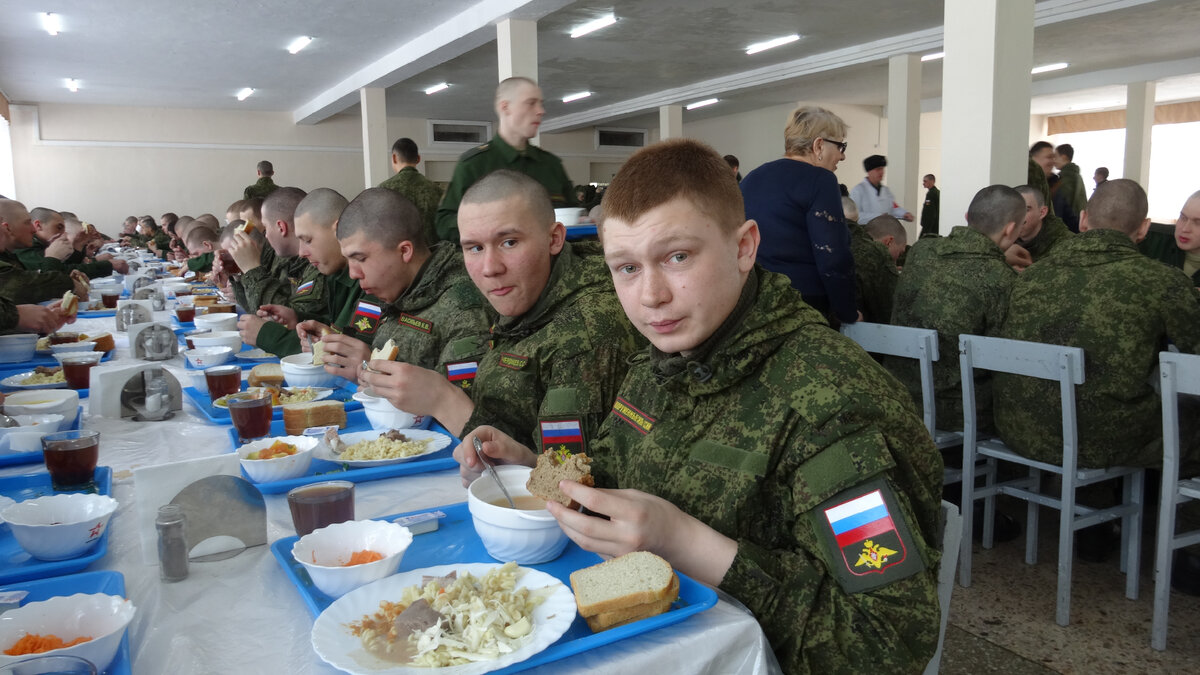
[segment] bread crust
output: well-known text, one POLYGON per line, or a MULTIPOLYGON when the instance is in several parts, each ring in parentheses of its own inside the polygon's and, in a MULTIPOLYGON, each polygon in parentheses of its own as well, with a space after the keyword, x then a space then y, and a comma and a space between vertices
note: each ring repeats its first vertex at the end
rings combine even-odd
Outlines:
POLYGON ((324 400, 294 404, 282 405, 283 418, 286 434, 291 435, 300 435, 307 427, 336 425, 340 428, 345 428, 347 424, 346 415, 343 402, 324 400))
POLYGON ((668 562, 655 554, 642 551, 628 554, 573 572, 569 578, 574 592, 579 613, 586 618, 631 607, 675 598, 678 593, 678 578, 668 562), (662 587, 630 592, 618 597, 609 598, 588 604, 582 599, 581 586, 585 583, 586 577, 598 570, 607 571, 610 567, 637 563, 663 565, 672 577, 662 587))
POLYGON ((78 298, 72 290, 67 290, 64 294, 60 304, 60 308, 64 316, 73 317, 77 315, 78 307, 78 298))
POLYGON ((679 582, 678 575, 674 574, 668 592, 667 597, 661 600, 637 604, 607 612, 602 612, 592 616, 584 617, 593 632, 598 632, 664 613, 669 610, 672 604, 678 598, 679 582))

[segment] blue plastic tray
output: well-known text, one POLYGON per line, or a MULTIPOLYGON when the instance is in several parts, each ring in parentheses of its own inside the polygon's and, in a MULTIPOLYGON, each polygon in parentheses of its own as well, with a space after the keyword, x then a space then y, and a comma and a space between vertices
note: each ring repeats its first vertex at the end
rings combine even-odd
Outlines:
POLYGON ((572 241, 593 237, 597 237, 597 226, 594 224, 586 224, 584 225, 579 225, 566 228, 566 239, 572 241))
MULTIPOLYGON (((112 571, 97 571, 81 573, 41 580, 10 584, 0 587, 0 591, 25 591, 29 594, 20 602, 22 606, 32 602, 43 601, 53 597, 74 595, 78 593, 93 594, 99 593, 117 596, 126 597, 124 578, 120 572, 112 571)), ((121 641, 115 657, 107 669, 103 671, 103 675, 131 675, 131 661, 128 628, 121 641)))
POLYGON ((109 309, 107 308, 102 310, 91 310, 79 311, 77 314, 78 318, 96 318, 115 317, 117 309, 113 308, 109 309))
MULTIPOLYGON (((0 467, 12 466, 26 464, 43 462, 43 454, 41 450, 26 452, 0 454, 0 467)), ((62 428, 61 430, 78 430, 81 426, 83 407, 79 406, 76 417, 69 425, 62 428)))
MULTIPOLYGON (((200 414, 210 422, 217 424, 231 424, 230 416, 227 408, 218 408, 212 405, 209 395, 201 392, 193 387, 185 387, 182 392, 194 403, 200 414)), ((361 402, 353 400, 352 396, 356 391, 356 385, 348 385, 334 390, 333 394, 326 400, 341 400, 347 413, 362 409, 361 402)), ((282 420, 282 408, 276 408, 273 412, 272 420, 282 420)))
MULTIPOLYGON (((32 369, 38 366, 57 366, 58 362, 52 354, 35 354, 34 357, 27 361, 15 363, 6 363, 0 364, 0 378, 6 377, 10 375, 32 369)), ((111 361, 115 350, 110 350, 103 355, 101 361, 102 363, 111 361)))
MULTIPOLYGON (((453 440, 449 446, 421 460, 366 468, 351 468, 344 464, 314 458, 306 475, 297 478, 256 484, 243 470, 242 475, 264 494, 279 494, 300 486, 328 480, 344 480, 357 483, 394 477, 457 468, 457 463, 452 456, 453 451, 460 441, 435 421, 429 429, 449 436, 453 440)), ((362 410, 347 414, 347 427, 341 433, 349 433, 357 431, 367 431, 371 429, 362 410)), ((282 421, 273 421, 270 432, 270 436, 282 436, 286 434, 282 421)), ((238 447, 237 431, 231 427, 229 431, 232 447, 238 447)))
MULTIPOLYGON (((61 561, 41 561, 33 558, 20 547, 8 527, 0 534, 0 583, 6 583, 46 578, 81 571, 106 554, 109 534, 112 524, 111 519, 97 545, 90 551, 79 557, 61 561)), ((0 477, 0 494, 18 501, 22 501, 55 494, 51 486, 49 474, 44 471, 32 474, 0 477)), ((95 473, 96 493, 103 495, 111 495, 112 470, 108 467, 98 466, 95 473)))
MULTIPOLYGON (((680 584, 679 598, 666 613, 595 634, 578 614, 569 629, 557 642, 530 658, 495 673, 516 673, 665 626, 674 624, 714 606, 718 600, 715 591, 679 573, 680 584)), ((399 570, 403 572, 442 564, 484 562, 496 562, 487 553, 474 528, 467 504, 459 503, 435 509, 445 513, 438 530, 416 536, 403 558, 399 570)), ((291 555, 291 548, 299 539, 293 536, 276 541, 270 548, 289 578, 299 591, 305 604, 314 618, 335 601, 314 586, 307 572, 291 555)), ((570 541, 562 555, 551 562, 528 566, 554 576, 569 586, 569 576, 573 571, 602 562, 600 556, 583 550, 570 541)), ((389 520, 398 516, 388 516, 379 520, 389 520)))

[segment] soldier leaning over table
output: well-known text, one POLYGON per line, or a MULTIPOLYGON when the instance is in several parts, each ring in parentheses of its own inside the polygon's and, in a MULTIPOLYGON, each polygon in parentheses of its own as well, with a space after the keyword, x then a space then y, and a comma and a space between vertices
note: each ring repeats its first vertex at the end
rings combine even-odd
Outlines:
POLYGON ((303 190, 293 187, 282 187, 273 191, 261 205, 262 229, 268 246, 263 246, 260 240, 234 228, 227 249, 241 270, 241 276, 232 282, 238 302, 248 313, 255 313, 264 305, 285 305, 294 309, 301 320, 323 315, 326 307, 326 279, 302 257, 298 255, 299 244, 295 234, 294 217, 296 208, 306 195, 303 190), (303 285, 305 293, 296 293, 303 285))
POLYGON ((86 276, 77 271, 28 271, 13 252, 14 248, 27 248, 32 245, 34 235, 32 221, 24 205, 16 200, 0 200, 0 274, 0 294, 18 304, 30 304, 59 298, 68 290, 73 290, 79 298, 87 299, 86 276))
MULTIPOLYGON (((88 236, 79 229, 80 222, 75 218, 72 231, 68 231, 65 217, 60 213, 44 207, 38 207, 29 212, 34 226, 34 234, 31 247, 17 248, 14 252, 26 269, 37 271, 68 271, 78 269, 90 278, 109 276, 114 270, 114 263, 106 261, 86 262, 84 250, 88 236)), ((128 270, 123 260, 119 261, 119 266, 128 270)))

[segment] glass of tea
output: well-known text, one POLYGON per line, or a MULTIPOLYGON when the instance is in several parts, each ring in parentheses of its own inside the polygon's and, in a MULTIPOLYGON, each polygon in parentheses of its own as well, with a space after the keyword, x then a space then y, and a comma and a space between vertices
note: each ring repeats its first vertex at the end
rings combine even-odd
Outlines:
POLYGON ((354 520, 354 483, 346 481, 328 481, 291 489, 287 494, 287 500, 297 535, 302 537, 317 529, 336 523, 354 520))
POLYGON ((187 306, 181 305, 175 309, 176 316, 180 323, 186 323, 193 322, 196 314, 196 308, 193 306, 187 306))
POLYGON ((76 332, 57 332, 49 334, 48 338, 51 345, 60 344, 66 344, 78 342, 80 333, 76 332))
POLYGON ((239 392, 241 388, 241 367, 236 365, 222 365, 208 368, 204 371, 211 401, 215 401, 222 397, 239 392))
POLYGON ((240 442, 244 443, 265 437, 269 434, 273 410, 271 393, 255 392, 229 396, 226 401, 233 424, 238 433, 240 442))
POLYGON ((98 460, 99 432, 88 430, 73 430, 48 434, 41 439, 45 464, 50 476, 53 489, 57 491, 71 491, 87 489, 94 486, 94 475, 98 460))
POLYGON ((105 308, 116 308, 121 294, 119 290, 114 292, 102 291, 101 294, 101 301, 105 308))
POLYGON ((98 364, 103 356, 103 352, 82 352, 55 355, 63 370, 64 377, 69 388, 77 390, 88 389, 90 385, 90 370, 98 364))
POLYGON ((93 663, 86 659, 66 654, 60 655, 44 655, 24 658, 16 662, 0 668, 0 675, 32 675, 36 674, 53 675, 96 675, 98 671, 93 663))

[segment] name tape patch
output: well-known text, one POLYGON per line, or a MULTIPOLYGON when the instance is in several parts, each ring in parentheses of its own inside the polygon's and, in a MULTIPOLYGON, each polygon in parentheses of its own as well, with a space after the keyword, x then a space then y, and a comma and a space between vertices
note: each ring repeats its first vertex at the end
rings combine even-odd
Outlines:
POLYGON ((398 319, 399 323, 415 330, 425 333, 431 333, 433 325, 431 321, 406 313, 401 313, 398 319))
POLYGON ((648 434, 652 429, 656 418, 651 417, 635 407, 622 398, 618 397, 614 403, 612 410, 613 414, 619 418, 627 422, 642 434, 648 434))
POLYGON ((515 370, 523 369, 528 363, 528 357, 505 353, 500 354, 499 366, 515 370))

